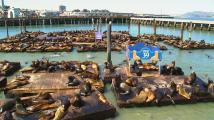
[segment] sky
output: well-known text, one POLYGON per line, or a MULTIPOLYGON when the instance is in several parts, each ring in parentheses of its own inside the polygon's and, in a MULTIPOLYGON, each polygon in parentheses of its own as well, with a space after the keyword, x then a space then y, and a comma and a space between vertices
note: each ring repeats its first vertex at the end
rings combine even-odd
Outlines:
POLYGON ((183 14, 187 12, 197 11, 201 11, 214 12, 214 0, 5 0, 5 4, 16 7, 21 8, 35 9, 42 10, 46 9, 49 10, 58 10, 59 5, 63 5, 67 6, 67 10, 79 9, 83 9, 85 8, 90 10, 93 9, 107 9, 114 12, 127 12, 131 13, 148 14, 163 14, 178 15, 183 14))

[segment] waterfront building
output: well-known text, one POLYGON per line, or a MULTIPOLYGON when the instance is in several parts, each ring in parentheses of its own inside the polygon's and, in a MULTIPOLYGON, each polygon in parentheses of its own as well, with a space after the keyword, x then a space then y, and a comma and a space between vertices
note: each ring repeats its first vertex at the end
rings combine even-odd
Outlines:
POLYGON ((42 11, 40 11, 39 16, 42 17, 58 17, 59 16, 59 12, 58 11, 44 10, 42 11))
POLYGON ((66 14, 70 16, 83 17, 116 17, 120 16, 125 17, 131 17, 135 14, 131 13, 121 13, 111 12, 107 10, 92 10, 90 11, 86 9, 85 9, 81 11, 76 10, 71 12, 67 12, 70 14, 66 14))

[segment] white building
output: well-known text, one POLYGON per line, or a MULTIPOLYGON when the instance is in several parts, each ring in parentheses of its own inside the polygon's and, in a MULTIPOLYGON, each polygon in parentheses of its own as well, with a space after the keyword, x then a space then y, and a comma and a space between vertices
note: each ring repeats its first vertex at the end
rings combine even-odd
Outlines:
POLYGON ((13 8, 9 8, 8 13, 8 18, 16 18, 20 17, 20 15, 21 11, 20 13, 21 9, 20 8, 16 8, 12 7, 13 8))
POLYGON ((40 11, 39 16, 42 17, 58 17, 59 16, 59 12, 57 11, 43 10, 44 11, 40 11))
POLYGON ((64 12, 63 16, 69 16, 84 17, 117 17, 119 16, 122 17, 120 16, 125 17, 130 17, 134 15, 133 13, 120 13, 110 12, 107 10, 94 10, 90 11, 82 11, 78 12, 72 11, 68 11, 64 12))

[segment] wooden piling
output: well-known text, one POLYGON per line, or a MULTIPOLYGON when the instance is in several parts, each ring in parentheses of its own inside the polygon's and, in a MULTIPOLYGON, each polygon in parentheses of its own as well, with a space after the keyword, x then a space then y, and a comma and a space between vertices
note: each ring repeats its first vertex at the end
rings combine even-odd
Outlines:
POLYGON ((154 19, 153 19, 153 25, 154 31, 154 35, 156 35, 156 26, 157 28, 156 24, 156 20, 154 19))
POLYGON ((129 20, 128 25, 128 31, 130 34, 130 24, 131 24, 129 20))
POLYGON ((190 23, 189 30, 189 40, 193 39, 192 38, 192 32, 193 28, 192 30, 193 25, 191 21, 190 23))
POLYGON ((22 20, 24 21, 24 32, 28 31, 26 29, 26 19, 22 20))
POLYGON ((138 22, 138 34, 140 37, 140 22, 138 22))
POLYGON ((111 40, 111 34, 112 26, 112 22, 110 21, 108 25, 107 32, 107 62, 111 65, 112 64, 111 57, 111 43, 112 45, 111 40))
POLYGON ((181 26, 181 28, 180 39, 183 40, 184 26, 184 23, 182 21, 181 26))

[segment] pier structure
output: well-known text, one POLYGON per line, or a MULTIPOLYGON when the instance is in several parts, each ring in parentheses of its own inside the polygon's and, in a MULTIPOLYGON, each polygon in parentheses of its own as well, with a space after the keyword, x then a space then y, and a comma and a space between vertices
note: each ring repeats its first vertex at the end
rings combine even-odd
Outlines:
POLYGON ((157 22, 156 23, 156 25, 159 26, 166 27, 170 27, 181 28, 182 24, 183 24, 184 29, 188 29, 188 31, 191 27, 194 31, 196 29, 201 30, 214 31, 214 21, 210 21, 196 20, 192 20, 176 19, 169 19, 159 18, 155 18, 155 21, 154 21, 154 18, 142 18, 132 17, 130 19, 132 24, 133 23, 138 24, 140 23, 142 25, 154 25, 154 22, 157 22))
MULTIPOLYGON (((112 23, 128 23, 129 20, 130 22, 130 17, 123 16, 105 17, 81 17, 72 16, 68 17, 48 17, 30 18, 7 18, 7 22, 8 26, 20 26, 20 22, 25 21, 25 25, 27 26, 34 25, 46 25, 63 24, 97 24, 94 22, 98 22, 101 21, 103 23, 109 23, 107 22, 112 21, 112 23)), ((2 18, 0 18, 0 26, 4 26, 5 24, 5 20, 2 18)))

